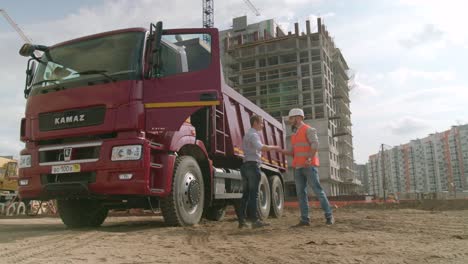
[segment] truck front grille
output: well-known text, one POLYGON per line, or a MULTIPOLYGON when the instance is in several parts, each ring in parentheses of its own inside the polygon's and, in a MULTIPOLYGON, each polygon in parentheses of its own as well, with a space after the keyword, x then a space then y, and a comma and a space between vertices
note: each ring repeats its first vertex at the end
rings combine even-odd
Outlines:
POLYGON ((53 146, 43 147, 39 148, 39 165, 54 165, 70 163, 76 163, 93 162, 98 160, 99 158, 102 142, 90 142, 92 143, 73 144, 67 145, 53 146))

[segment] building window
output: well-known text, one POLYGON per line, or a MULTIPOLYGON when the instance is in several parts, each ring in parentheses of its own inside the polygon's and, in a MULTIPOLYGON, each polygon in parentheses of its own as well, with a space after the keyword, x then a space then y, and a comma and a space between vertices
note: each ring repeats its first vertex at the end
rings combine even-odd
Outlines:
POLYGON ((302 90, 303 92, 308 91, 311 89, 310 83, 310 79, 302 79, 302 90))
POLYGON ((315 118, 317 119, 326 117, 324 115, 324 111, 323 106, 316 106, 314 110, 315 110, 315 118))
POLYGON ((246 74, 242 76, 243 82, 243 84, 252 83, 256 82, 256 74, 246 74))
POLYGON ((279 70, 270 70, 272 71, 268 71, 268 80, 272 80, 280 78, 279 77, 279 70))
POLYGON ((297 60, 296 54, 294 53, 292 53, 290 54, 281 55, 280 58, 280 63, 287 63, 296 62, 297 60))
POLYGON ((311 52, 311 60, 314 61, 320 61, 320 50, 318 49, 312 49, 311 52))
POLYGON ((297 97, 297 95, 290 95, 288 96, 284 96, 281 98, 282 104, 280 105, 285 106, 297 106, 298 102, 297 97))
POLYGON ((300 52, 300 63, 306 63, 310 60, 309 59, 308 51, 303 51, 305 52, 300 52))
POLYGON ((296 44, 295 39, 291 38, 287 39, 286 39, 279 42, 280 49, 292 49, 296 48, 296 44))
POLYGON ((267 79, 267 73, 265 72, 259 72, 259 81, 266 81, 267 79))
POLYGON ((267 59, 263 58, 258 60, 259 66, 260 67, 266 67, 266 60, 267 59))
POLYGON ((314 104, 323 104, 324 100, 323 99, 323 93, 321 92, 314 92, 314 104))
POLYGON ((242 70, 246 70, 255 68, 255 60, 249 60, 251 61, 242 62, 242 70))
POLYGON ((244 57, 253 56, 255 53, 255 48, 253 47, 248 47, 250 48, 246 48, 242 49, 242 56, 244 57))
POLYGON ((273 84, 269 84, 268 87, 268 93, 269 95, 279 93, 279 84, 277 83, 271 83, 273 84))
POLYGON ((307 38, 300 38, 299 41, 299 48, 302 49, 306 49, 308 47, 307 42, 307 38))
POLYGON ((280 105, 280 97, 269 97, 268 100, 269 108, 279 107, 280 105))
POLYGON ((263 45, 261 45, 257 47, 258 49, 258 53, 260 54, 264 54, 266 50, 265 46, 263 45))
POLYGON ((269 57, 268 60, 268 65, 270 66, 277 65, 278 63, 278 57, 276 56, 272 56, 274 57, 269 57))
POLYGON ((260 88, 260 95, 267 95, 267 85, 261 85, 260 88))
POLYGON ((314 77, 313 80, 313 88, 316 89, 322 89, 323 85, 322 81, 322 77, 314 77))
POLYGON ((312 112, 312 108, 310 107, 305 107, 304 110, 305 119, 313 119, 312 112))
POLYGON ((297 92, 297 82, 295 81, 287 81, 289 82, 284 82, 280 83, 280 89, 282 93, 286 93, 297 92))
POLYGON ((256 87, 247 87, 243 89, 243 93, 242 94, 246 97, 256 96, 256 87))
POLYGON ((322 69, 321 65, 323 64, 319 63, 313 63, 312 66, 312 74, 315 75, 320 75, 322 73, 322 69))
POLYGON ((306 77, 310 75, 309 69, 309 65, 302 65, 301 68, 301 75, 302 77, 306 77))
POLYGON ((311 105, 312 103, 311 93, 303 93, 303 105, 311 105))
POLYGON ((284 78, 297 76, 297 68, 295 67, 290 67, 292 68, 288 68, 282 69, 280 70, 281 74, 281 78, 284 78))
POLYGON ((267 45, 267 50, 268 52, 272 52, 276 50, 276 43, 271 43, 267 45))

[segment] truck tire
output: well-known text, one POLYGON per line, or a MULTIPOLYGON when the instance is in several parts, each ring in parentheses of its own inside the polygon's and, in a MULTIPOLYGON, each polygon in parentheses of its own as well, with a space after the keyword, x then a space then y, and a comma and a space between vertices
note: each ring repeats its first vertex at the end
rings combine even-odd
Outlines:
POLYGON ((205 218, 212 221, 220 221, 224 218, 226 211, 226 206, 224 205, 222 206, 214 206, 206 208, 205 213, 205 218))
POLYGON ((64 224, 69 228, 97 227, 101 225, 106 218, 108 213, 108 209, 102 206, 100 202, 95 200, 81 199, 76 199, 74 200, 58 200, 57 205, 59 214, 64 224))
POLYGON ((283 213, 284 207, 284 191, 282 183, 280 177, 277 175, 272 175, 269 180, 271 191, 271 207, 270 216, 277 218, 281 217, 283 213))
POLYGON ((259 186, 258 205, 258 214, 259 218, 263 220, 268 218, 270 212, 271 202, 271 193, 269 183, 267 178, 265 174, 263 173, 262 172, 259 186))
POLYGON ((16 210, 17 210, 16 213, 18 215, 25 215, 26 211, 26 207, 24 203, 23 202, 19 202, 19 203, 16 210))
POLYGON ((192 156, 181 156, 176 159, 172 182, 171 193, 166 197, 161 200, 161 210, 166 224, 170 226, 189 226, 198 224, 203 214, 204 200, 204 184, 202 174, 197 162, 192 156))
POLYGON ((15 202, 7 206, 6 211, 6 216, 14 216, 16 212, 16 207, 17 203, 15 202))

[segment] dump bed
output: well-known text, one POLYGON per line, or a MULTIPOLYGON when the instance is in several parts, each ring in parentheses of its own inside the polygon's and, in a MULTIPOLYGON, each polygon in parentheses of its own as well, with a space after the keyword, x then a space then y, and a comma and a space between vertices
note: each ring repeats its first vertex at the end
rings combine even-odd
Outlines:
MULTIPOLYGON (((226 154, 231 154, 238 157, 244 157, 244 152, 242 148, 242 140, 245 133, 251 127, 250 122, 250 118, 253 113, 263 117, 264 123, 264 128, 260 136, 263 143, 267 145, 278 145, 285 149, 285 137, 282 124, 275 119, 266 112, 246 98, 224 83, 222 86, 223 101, 225 112, 227 131, 229 135, 230 144, 226 144, 226 154)), ((264 164, 274 167, 282 171, 284 171, 286 167, 284 154, 274 151, 262 152, 262 160, 264 164)))

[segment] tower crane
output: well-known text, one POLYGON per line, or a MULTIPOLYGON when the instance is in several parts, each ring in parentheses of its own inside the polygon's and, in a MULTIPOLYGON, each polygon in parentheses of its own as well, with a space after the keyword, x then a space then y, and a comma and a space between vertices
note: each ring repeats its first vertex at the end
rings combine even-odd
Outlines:
MULTIPOLYGON (((203 27, 206 28, 212 28, 214 25, 214 0, 202 0, 202 4, 203 8, 202 7, 203 23, 203 27)), ((256 16, 260 16, 260 13, 258 9, 253 5, 251 1, 247 0, 244 0, 245 3, 251 10, 256 16)))

